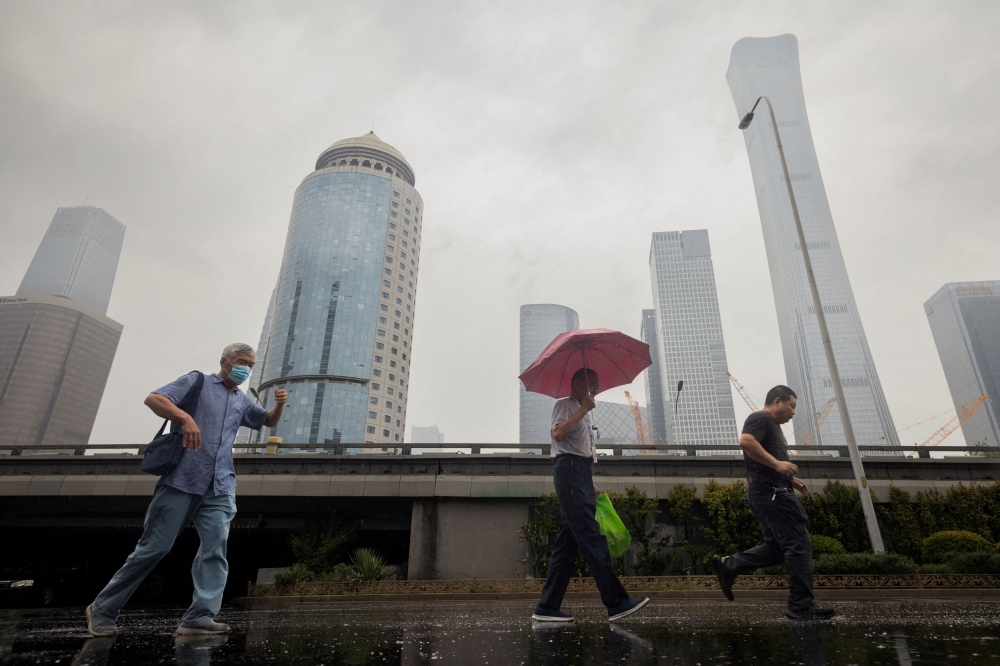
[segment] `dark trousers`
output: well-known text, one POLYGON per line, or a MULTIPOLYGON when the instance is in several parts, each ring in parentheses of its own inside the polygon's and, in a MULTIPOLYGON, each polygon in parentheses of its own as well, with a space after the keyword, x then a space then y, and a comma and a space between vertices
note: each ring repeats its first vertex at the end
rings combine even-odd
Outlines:
POLYGON ((808 519, 804 508, 792 491, 788 490, 765 495, 751 495, 750 508, 764 534, 764 544, 730 556, 724 564, 734 577, 761 568, 784 563, 789 577, 789 589, 788 608, 793 611, 804 611, 813 604, 813 564, 812 549, 808 529, 808 519))
POLYGON ((616 607, 629 597, 615 573, 607 541, 596 520, 596 499, 594 494, 591 459, 573 455, 562 455, 556 458, 554 469, 554 484, 559 503, 559 528, 549 561, 548 572, 539 603, 542 607, 552 610, 559 610, 572 573, 578 550, 582 552, 598 587, 602 601, 609 608, 616 607))

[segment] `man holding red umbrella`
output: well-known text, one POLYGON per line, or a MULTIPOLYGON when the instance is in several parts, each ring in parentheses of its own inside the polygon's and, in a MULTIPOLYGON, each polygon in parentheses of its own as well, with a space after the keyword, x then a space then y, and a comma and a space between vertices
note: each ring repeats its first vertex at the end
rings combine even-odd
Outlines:
POLYGON ((597 329, 592 331, 574 331, 558 336, 520 377, 527 389, 548 394, 562 393, 568 383, 570 396, 558 399, 553 409, 551 454, 554 459, 554 484, 559 503, 559 528, 549 562, 548 573, 539 602, 532 616, 533 620, 547 622, 572 622, 575 618, 559 610, 574 567, 578 550, 583 553, 608 611, 609 621, 621 619, 648 604, 649 598, 631 598, 616 575, 606 538, 601 532, 596 519, 596 496, 601 493, 593 483, 592 467, 597 458, 589 413, 596 405, 594 397, 600 390, 602 372, 618 385, 630 382, 641 370, 650 364, 648 346, 616 331, 597 329))

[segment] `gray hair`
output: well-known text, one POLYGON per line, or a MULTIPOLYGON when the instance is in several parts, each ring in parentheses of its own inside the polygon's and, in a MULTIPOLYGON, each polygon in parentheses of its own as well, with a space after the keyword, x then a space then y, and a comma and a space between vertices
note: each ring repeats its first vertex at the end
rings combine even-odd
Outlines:
POLYGON ((253 347, 244 343, 232 343, 225 347, 222 353, 223 359, 232 360, 236 355, 240 353, 252 356, 255 356, 255 351, 253 347))

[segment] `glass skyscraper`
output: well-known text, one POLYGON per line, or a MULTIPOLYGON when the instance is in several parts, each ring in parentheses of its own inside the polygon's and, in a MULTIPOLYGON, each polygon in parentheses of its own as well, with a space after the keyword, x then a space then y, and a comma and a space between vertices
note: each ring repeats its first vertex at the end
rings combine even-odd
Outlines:
MULTIPOLYGON (((739 119, 748 112, 761 94, 772 101, 827 322, 858 446, 884 444, 897 447, 899 442, 866 339, 841 252, 810 131, 802 87, 796 36, 788 34, 776 37, 740 39, 733 47, 727 77, 739 119)), ((770 117, 763 101, 750 128, 743 131, 756 193, 778 319, 787 382, 798 394, 798 407, 794 420, 795 432, 805 432, 834 393, 805 270, 770 117)), ((831 410, 812 443, 819 445, 846 445, 839 409, 831 410)))
POLYGON ((659 353, 659 345, 656 327, 656 317, 654 309, 644 309, 642 313, 641 330, 641 340, 649 345, 652 364, 645 370, 645 391, 648 419, 647 424, 654 443, 666 443, 665 404, 663 389, 660 372, 659 353))
POLYGON ((60 296, 74 300, 102 314, 107 313, 126 227, 104 210, 93 206, 78 206, 58 209, 17 291, 17 296, 42 295, 60 296))
POLYGON ((985 394, 990 398, 962 425, 963 434, 968 445, 982 444, 992 446, 1000 446, 1000 426, 998 422, 1000 404, 1000 281, 989 281, 950 283, 945 285, 925 303, 925 309, 956 410, 960 410, 985 394))
POLYGON ((267 322, 265 340, 258 351, 257 388, 265 405, 272 403, 272 391, 284 387, 290 395, 281 423, 261 434, 261 439, 277 435, 286 443, 326 445, 367 443, 383 447, 402 444, 408 399, 423 207, 412 168, 400 152, 371 134, 339 141, 319 155, 314 171, 305 178, 295 193, 282 263, 267 322))
POLYGON ((0 444, 33 446, 72 447, 88 444, 123 328, 106 316, 126 227, 100 208, 84 206, 58 209, 14 297, 0 298, 0 444))
MULTIPOLYGON (((520 374, 534 361, 555 337, 564 332, 579 329, 579 316, 573 309, 564 306, 551 304, 528 304, 520 307, 520 374)), ((555 399, 538 393, 525 391, 523 383, 519 382, 520 400, 520 444, 547 444, 551 442, 551 417, 555 399)))
POLYGON ((649 260, 658 348, 659 377, 665 394, 663 404, 666 443, 680 445, 713 445, 732 448, 738 444, 735 416, 709 242, 707 229, 653 233, 649 260), (681 380, 683 387, 678 398, 677 385, 681 380))

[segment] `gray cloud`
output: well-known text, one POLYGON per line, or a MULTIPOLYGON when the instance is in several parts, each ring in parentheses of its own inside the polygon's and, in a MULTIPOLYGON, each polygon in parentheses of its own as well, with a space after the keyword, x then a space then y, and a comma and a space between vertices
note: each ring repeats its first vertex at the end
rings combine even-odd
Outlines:
MULTIPOLYGON (((517 440, 517 307, 524 302, 559 302, 576 308, 585 327, 605 326, 638 335, 639 311, 651 303, 647 258, 651 231, 709 228, 731 369, 757 397, 784 378, 766 261, 745 150, 724 76, 732 44, 741 37, 798 34, 807 103, 821 167, 863 321, 896 424, 902 428, 951 406, 921 303, 946 281, 997 278, 1000 136, 995 119, 1000 95, 1000 8, 994 2, 847 3, 444 3, 407 6, 390 3, 0 3, 0 257, 0 292, 13 294, 56 207, 86 203, 104 207, 129 227, 109 314, 126 327, 93 435, 95 443, 148 440, 156 421, 140 403, 147 392, 191 368, 212 369, 224 344, 238 339, 255 344, 280 261, 293 191, 327 145, 370 128, 406 154, 427 208, 408 422, 439 425, 451 442, 517 440)), ((905 432, 903 442, 925 437, 931 425, 905 432)))

